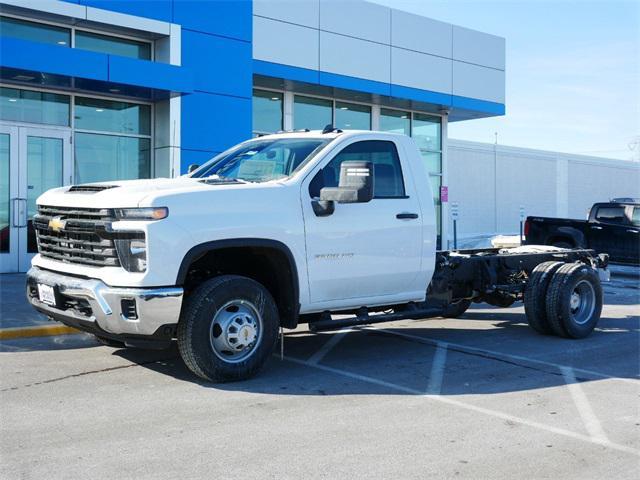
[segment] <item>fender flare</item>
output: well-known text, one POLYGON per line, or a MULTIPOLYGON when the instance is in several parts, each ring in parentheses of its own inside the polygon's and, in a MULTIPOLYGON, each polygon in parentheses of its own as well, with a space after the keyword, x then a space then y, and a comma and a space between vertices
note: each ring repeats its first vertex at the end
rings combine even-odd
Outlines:
MULTIPOLYGON (((299 294, 300 286, 296 261, 291 251, 287 245, 277 240, 260 238, 234 238, 205 242, 194 246, 187 251, 181 262, 177 275, 175 285, 180 286, 184 285, 189 268, 197 260, 208 252, 229 248, 250 248, 255 247, 268 248, 276 250, 283 254, 288 261, 291 274, 291 291, 293 298, 292 313, 297 323, 297 318, 300 307, 299 294)), ((295 326, 288 328, 295 328, 295 326)))

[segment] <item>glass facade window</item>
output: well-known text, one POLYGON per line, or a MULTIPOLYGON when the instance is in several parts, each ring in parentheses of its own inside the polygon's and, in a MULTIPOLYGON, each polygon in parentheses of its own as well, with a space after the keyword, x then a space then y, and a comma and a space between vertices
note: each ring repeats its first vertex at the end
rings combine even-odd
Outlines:
POLYGON ((437 152, 421 152, 424 164, 429 174, 439 174, 442 172, 441 159, 441 153, 437 152))
POLYGON ((336 102, 335 107, 335 122, 334 126, 341 129, 364 130, 371 130, 371 107, 365 105, 353 104, 342 102, 336 102))
POLYGON ((30 41, 57 45, 71 47, 71 30, 67 28, 33 22, 2 16, 0 16, 0 36, 13 38, 30 41))
POLYGON ((122 180, 144 178, 150 178, 151 168, 150 138, 140 138, 88 133, 75 133, 75 183, 84 183, 113 180, 122 180))
POLYGON ((125 102, 78 97, 75 101, 75 108, 74 117, 76 129, 131 134, 150 135, 150 106, 125 102))
POLYGON ((441 237, 442 207, 440 195, 440 188, 442 185, 442 132, 441 119, 440 117, 419 113, 413 113, 412 125, 411 126, 412 135, 420 151, 423 161, 424 167, 428 174, 431 185, 436 212, 437 244, 438 249, 442 248, 441 237))
POLYGON ((74 114, 75 126, 75 183, 144 178, 151 178, 151 106, 118 101, 76 97, 74 114))
POLYGON ((332 123, 332 110, 333 102, 329 100, 296 95, 294 98, 294 129, 298 130, 307 128, 313 130, 323 129, 327 125, 332 123))
POLYGON ((151 60, 151 44, 147 42, 133 40, 106 35, 83 31, 75 31, 75 48, 108 54, 146 60, 151 60))
POLYGON ((418 147, 422 151, 441 151, 441 119, 437 117, 418 113, 414 113, 413 118, 412 135, 418 147))
POLYGON ((409 136, 411 135, 411 113, 403 111, 382 108, 380 112, 380 130, 390 132, 402 134, 409 136))
POLYGON ((68 126, 70 121, 69 115, 70 103, 70 97, 66 95, 17 89, 4 87, 0 87, 0 119, 10 121, 64 126, 68 126))
POLYGON ((253 111, 253 133, 273 133, 283 129, 283 93, 258 90, 254 90, 252 107, 253 111))

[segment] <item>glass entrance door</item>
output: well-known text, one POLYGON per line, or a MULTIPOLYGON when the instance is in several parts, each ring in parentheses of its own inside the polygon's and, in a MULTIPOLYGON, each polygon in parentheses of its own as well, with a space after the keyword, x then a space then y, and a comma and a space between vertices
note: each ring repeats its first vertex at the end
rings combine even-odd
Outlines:
POLYGON ((70 132, 65 130, 11 126, 0 129, 0 227, 0 235, 2 263, 0 265, 2 272, 23 272, 29 269, 31 257, 38 251, 32 219, 37 212, 36 199, 46 190, 68 184, 71 180, 71 163, 70 132), (4 188, 5 182, 9 186, 4 188))
POLYGON ((0 273, 18 272, 18 251, 17 247, 18 237, 18 229, 15 224, 13 217, 14 206, 18 195, 18 128, 0 125, 0 273))

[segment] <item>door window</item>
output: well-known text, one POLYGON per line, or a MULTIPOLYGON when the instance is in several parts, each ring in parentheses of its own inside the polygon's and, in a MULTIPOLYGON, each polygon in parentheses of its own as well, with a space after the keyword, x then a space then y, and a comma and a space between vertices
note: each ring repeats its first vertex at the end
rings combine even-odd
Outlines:
POLYGON ((605 223, 611 223, 622 224, 627 223, 624 210, 624 207, 600 207, 596 214, 596 220, 605 223))
POLYGON ((632 217, 632 224, 635 226, 640 226, 640 207, 635 207, 633 208, 632 217))
POLYGON ((10 169, 10 136, 7 134, 0 134, 0 252, 8 252, 10 245, 10 193, 9 189, 10 169))
POLYGON ((323 168, 314 178, 310 184, 309 190, 312 197, 319 197, 321 188, 338 186, 342 161, 371 161, 374 166, 374 198, 405 198, 405 192, 400 161, 395 144, 389 141, 372 140, 357 142, 346 147, 323 168))
POLYGON ((63 182, 63 140, 59 138, 50 138, 28 135, 26 149, 27 169, 27 208, 28 230, 27 253, 37 253, 36 237, 32 222, 33 216, 37 213, 36 198, 51 188, 62 186, 63 182))

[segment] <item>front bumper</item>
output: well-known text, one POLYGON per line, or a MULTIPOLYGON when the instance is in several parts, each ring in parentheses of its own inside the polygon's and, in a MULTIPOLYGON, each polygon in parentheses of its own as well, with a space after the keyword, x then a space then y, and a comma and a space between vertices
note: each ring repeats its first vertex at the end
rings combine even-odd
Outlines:
POLYGON ((28 300, 35 309, 48 316, 67 325, 99 335, 129 343, 146 340, 163 342, 170 341, 175 333, 175 327, 179 319, 183 296, 183 289, 178 287, 150 288, 132 288, 110 287, 99 280, 75 277, 33 267, 28 271, 26 290, 28 300), (54 288, 56 305, 52 306, 39 301, 37 284, 49 285, 54 288))

